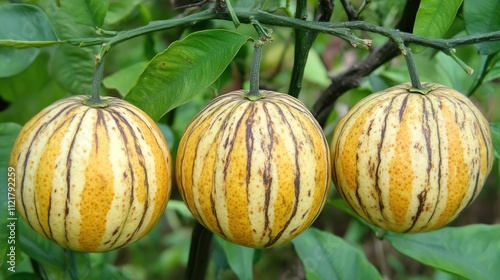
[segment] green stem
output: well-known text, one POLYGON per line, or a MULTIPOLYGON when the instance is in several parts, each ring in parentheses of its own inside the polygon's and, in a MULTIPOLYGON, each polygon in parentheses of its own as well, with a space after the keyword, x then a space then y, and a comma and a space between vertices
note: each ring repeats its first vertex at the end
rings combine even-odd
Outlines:
POLYGON ((412 52, 410 48, 405 47, 403 48, 403 52, 409 73, 412 87, 412 90, 419 92, 420 92, 424 89, 421 84, 416 67, 412 52))
POLYGON ((264 43, 260 40, 254 43, 254 52, 251 65, 250 72, 250 88, 249 92, 245 93, 243 96, 253 101, 260 99, 265 97, 266 95, 261 92, 259 88, 259 84, 260 66, 262 54, 262 47, 264 43))
MULTIPOLYGON (((500 41, 500 31, 491 32, 482 34, 450 39, 430 38, 410 33, 403 32, 360 21, 340 22, 329 22, 307 21, 290 17, 276 15, 256 10, 241 9, 235 8, 234 13, 241 23, 247 24, 251 24, 254 19, 263 24, 270 25, 287 27, 295 29, 308 30, 329 34, 340 37, 352 43, 353 40, 361 44, 368 42, 357 37, 349 31, 352 30, 358 30, 376 33, 391 39, 395 38, 399 38, 406 44, 410 43, 430 47, 445 52, 450 49, 458 46, 475 44, 481 42, 500 41)), ((185 17, 150 22, 148 25, 126 31, 118 32, 115 37, 72 39, 65 42, 83 47, 107 43, 110 47, 138 36, 149 33, 179 27, 193 25, 203 21, 215 19, 228 20, 232 21, 233 19, 229 13, 218 13, 212 9, 208 9, 185 17)))
POLYGON ((100 97, 100 90, 102 82, 104 69, 104 57, 96 57, 96 70, 94 74, 94 78, 93 80, 91 96, 90 98, 84 101, 85 105, 97 108, 102 108, 107 106, 107 102, 102 100, 100 97))
POLYGON ((250 88, 249 92, 244 93, 243 96, 248 99, 253 101, 264 98, 268 95, 260 91, 259 82, 260 68, 262 53, 262 48, 264 44, 268 41, 272 40, 271 36, 272 30, 263 26, 257 21, 252 19, 251 22, 257 32, 259 36, 259 40, 254 43, 254 52, 251 66, 250 71, 250 88))
POLYGON ((363 1, 362 5, 361 5, 356 13, 358 17, 361 15, 361 14, 365 9, 371 2, 371 0, 366 0, 364 1, 363 1))
POLYGON ((259 83, 260 65, 262 53, 262 43, 258 42, 256 42, 254 48, 254 52, 250 73, 250 88, 249 95, 252 96, 259 96, 259 83))
POLYGON ((481 66, 478 71, 480 71, 476 77, 474 84, 467 93, 467 96, 470 96, 479 88, 483 81, 487 73, 490 66, 490 63, 494 60, 495 54, 491 55, 485 56, 483 56, 481 62, 481 66))
POLYGON ((240 24, 239 20, 232 7, 230 0, 224 0, 227 6, 227 12, 229 13, 235 27, 236 28, 238 28, 240 24))
MULTIPOLYGON (((297 29, 295 31, 294 58, 294 63, 293 65, 288 94, 294 97, 298 97, 300 93, 302 87, 302 83, 304 72, 305 66, 307 62, 308 56, 309 51, 316 37, 317 32, 313 32, 305 30, 297 29)), ((300 0, 295 4, 297 5, 296 10, 295 18, 305 20, 307 17, 307 0, 300 0)))
POLYGON ((455 53, 456 52, 455 49, 450 49, 446 54, 450 56, 455 62, 461 66, 464 71, 469 75, 472 75, 474 71, 474 70, 458 57, 455 53))

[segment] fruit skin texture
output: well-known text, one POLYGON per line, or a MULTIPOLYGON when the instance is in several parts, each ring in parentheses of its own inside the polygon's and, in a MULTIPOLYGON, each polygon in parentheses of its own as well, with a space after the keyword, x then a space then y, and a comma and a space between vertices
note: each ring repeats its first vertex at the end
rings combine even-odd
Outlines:
POLYGON ((63 247, 76 251, 97 252, 107 251, 128 245, 145 235, 156 223, 162 214, 171 193, 172 169, 172 159, 166 142, 161 132, 152 119, 138 108, 118 98, 101 97, 109 102, 106 108, 92 108, 81 103, 89 97, 83 96, 74 96, 58 101, 43 110, 29 121, 22 129, 14 145, 9 164, 16 169, 16 202, 18 212, 34 230, 63 247))
POLYGON ((267 97, 253 101, 241 96, 244 91, 236 91, 216 97, 188 125, 179 144, 176 166, 176 179, 181 194, 189 209, 199 222, 211 231, 225 239, 244 246, 257 248, 270 247, 290 240, 306 229, 316 218, 324 205, 331 184, 329 147, 322 131, 312 115, 300 101, 286 94, 268 91, 260 91, 267 93, 267 97))
POLYGON ((450 222, 477 197, 492 167, 493 160, 491 139, 488 122, 468 98, 452 89, 438 84, 424 83, 423 86, 433 88, 428 94, 409 93, 410 84, 399 85, 380 92, 371 94, 354 106, 336 127, 331 145, 332 158, 334 159, 333 180, 340 194, 363 219, 381 228, 396 232, 422 232, 437 229, 450 222))

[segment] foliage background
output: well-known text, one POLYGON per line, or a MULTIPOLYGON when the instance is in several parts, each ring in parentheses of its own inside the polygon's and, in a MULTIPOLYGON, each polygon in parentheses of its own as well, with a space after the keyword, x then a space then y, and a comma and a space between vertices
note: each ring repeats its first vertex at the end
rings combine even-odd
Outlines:
MULTIPOLYGON (((325 279, 325 275, 354 280, 357 272, 372 279, 383 277, 391 279, 456 279, 464 278, 487 279, 499 270, 493 266, 500 263, 500 190, 499 167, 497 159, 492 172, 477 200, 446 228, 429 234, 413 235, 382 234, 351 215, 333 188, 329 201, 313 227, 291 243, 264 250, 255 250, 233 245, 214 237, 207 279, 312 279, 325 279)), ((0 274, 1 279, 103 279, 167 279, 183 277, 186 271, 194 220, 175 190, 163 218, 149 235, 129 247, 103 254, 68 252, 37 235, 19 219, 16 236, 18 240, 16 273, 9 272, 5 257, 0 274)), ((67 44, 59 44, 48 47, 25 49, 0 48, 0 160, 2 170, 6 170, 11 146, 20 127, 35 114, 55 100, 74 94, 90 94, 94 68, 94 57, 99 51, 99 46, 80 48, 67 44)), ((96 37, 95 25, 107 30, 130 30, 157 20, 179 18, 210 7, 174 9, 173 4, 181 2, 128 0, 122 1, 34 1, 21 1, 39 7, 47 16, 50 26, 18 25, 16 18, 0 17, 0 39, 24 39, 18 35, 44 32, 40 40, 87 38, 96 37), (100 3, 109 3, 107 9, 99 8, 100 3), (55 34, 49 32, 51 26, 55 34)), ((430 48, 415 48, 415 58, 420 80, 441 83, 469 95, 492 124, 497 153, 500 142, 500 113, 496 108, 499 104, 500 61, 498 44, 458 47, 455 55, 476 71, 469 77, 450 56, 430 48)), ((235 31, 249 37, 258 38, 251 24, 242 24, 236 29, 231 21, 211 20, 188 26, 145 34, 112 47, 106 57, 102 94, 124 97, 150 61, 175 42, 197 31, 220 29, 235 31)), ((369 55, 370 50, 355 48, 340 38, 320 33, 309 51, 299 98, 311 109, 334 77, 350 69, 369 55)), ((188 102, 172 110, 158 120, 174 155, 177 143, 188 121, 214 96, 239 88, 248 88, 248 77, 252 52, 251 42, 243 44, 228 66, 208 89, 191 97, 188 102)), ((423 1, 452 15, 444 34, 434 34, 432 15, 423 16, 420 32, 427 36, 449 38, 500 30, 500 1, 423 1), (485 27, 478 24, 485 18, 491 19, 485 27), (467 5, 494 8, 467 9, 467 5), (467 14, 471 9, 478 13, 467 14)), ((271 26, 274 40, 264 46, 260 87, 288 93, 294 60, 294 29, 271 26)), ((398 56, 362 79, 360 85, 346 92, 336 102, 324 125, 325 136, 330 140, 336 122, 354 104, 367 94, 410 80, 403 56, 398 56)), ((406 1, 402 0, 373 1, 362 13, 363 21, 392 29, 401 17, 406 1)), ((295 1, 240 1, 232 1, 233 7, 245 9, 259 2, 262 10, 282 16, 293 16, 295 1)), ((9 232, 5 229, 6 189, 0 190, 0 253, 7 252, 6 242, 9 232)), ((383 36, 368 32, 353 30, 358 37, 373 39, 373 46, 380 46, 388 40, 383 36)), ((349 20, 340 1, 336 1, 331 21, 341 22, 349 20)), ((312 19, 317 6, 316 1, 308 1, 308 18, 312 19)), ((190 81, 211 80, 202 74, 189 76, 190 81)), ((352 1, 352 7, 360 7, 364 1, 352 1)), ((160 90, 168 92, 169 84, 162 84, 160 90)), ((7 182, 6 173, 2 171, 1 182, 7 182)), ((0 5, 7 5, 7 1, 0 1, 0 5)))

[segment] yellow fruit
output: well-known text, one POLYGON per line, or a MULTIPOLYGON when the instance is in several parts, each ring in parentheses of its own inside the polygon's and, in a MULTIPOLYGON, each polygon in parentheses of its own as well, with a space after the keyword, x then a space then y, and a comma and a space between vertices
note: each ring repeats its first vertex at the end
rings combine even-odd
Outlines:
POLYGON ((488 122, 468 98, 454 90, 438 84, 424 83, 424 87, 432 88, 427 94, 410 93, 408 84, 399 85, 380 92, 371 94, 354 106, 336 127, 331 145, 332 158, 334 159, 333 180, 340 194, 363 219, 381 228, 396 232, 421 232, 437 229, 449 223, 477 197, 492 167, 492 145, 488 122))
POLYGON ((328 144, 320 127, 310 113, 300 101, 288 95, 269 91, 262 91, 267 97, 253 101, 242 96, 243 91, 235 91, 216 98, 203 109, 191 122, 186 129, 180 142, 177 155, 176 170, 177 183, 185 203, 199 222, 211 231, 225 239, 244 246, 258 248, 273 246, 290 240, 306 229, 316 218, 324 205, 331 182, 330 174, 331 166, 328 144))
POLYGON ((85 96, 73 96, 58 101, 42 111, 28 122, 21 131, 14 145, 11 155, 10 164, 16 170, 16 202, 18 212, 34 230, 63 247, 78 251, 96 252, 107 251, 128 245, 145 235, 156 223, 162 214, 171 192, 172 161, 166 141, 153 120, 138 108, 120 99, 108 97, 101 98, 109 103, 106 108, 95 108, 84 105, 85 96))

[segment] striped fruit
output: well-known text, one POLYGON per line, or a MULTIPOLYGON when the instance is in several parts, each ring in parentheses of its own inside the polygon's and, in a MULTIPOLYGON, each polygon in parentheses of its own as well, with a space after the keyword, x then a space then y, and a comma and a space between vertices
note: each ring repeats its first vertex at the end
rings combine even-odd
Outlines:
POLYGON ((103 108, 94 108, 81 103, 89 97, 81 96, 74 96, 61 100, 44 109, 23 127, 14 145, 9 165, 16 169, 16 202, 18 212, 34 230, 63 247, 78 251, 97 252, 107 251, 130 244, 145 235, 156 223, 162 214, 171 192, 172 167, 170 152, 161 132, 152 119, 136 107, 120 99, 108 97, 103 97, 109 104, 103 108))
POLYGON ((231 242, 249 247, 260 248, 273 246, 290 240, 306 229, 316 218, 323 207, 331 183, 330 172, 330 158, 328 145, 321 128, 310 113, 300 101, 288 95, 269 91, 261 91, 266 97, 253 101, 246 98, 243 91, 235 91, 217 97, 202 110, 191 122, 186 129, 179 145, 176 166, 176 178, 182 196, 189 209, 200 223, 214 233, 231 242))
POLYGON ((492 145, 488 122, 468 98, 452 89, 436 84, 426 83, 422 85, 431 89, 425 94, 409 92, 410 84, 402 84, 368 96, 355 105, 336 127, 331 145, 332 156, 334 160, 333 180, 340 194, 363 219, 379 227, 396 232, 420 232, 438 229, 451 221, 477 197, 492 167, 492 145))

